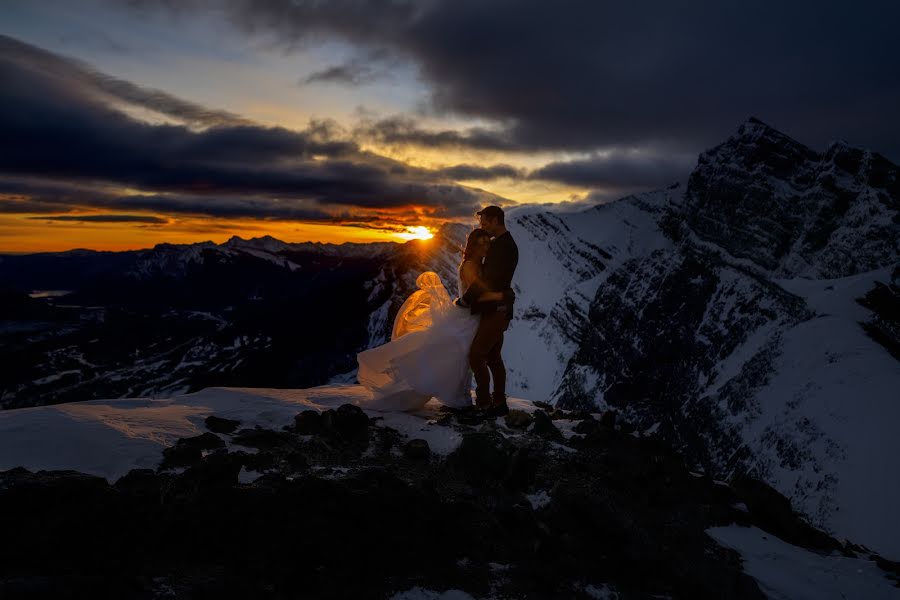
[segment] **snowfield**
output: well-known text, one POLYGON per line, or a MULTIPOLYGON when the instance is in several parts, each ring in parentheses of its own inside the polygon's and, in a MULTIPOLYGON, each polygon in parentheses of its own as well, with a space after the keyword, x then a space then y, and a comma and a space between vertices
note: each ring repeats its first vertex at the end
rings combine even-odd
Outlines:
MULTIPOLYGON (((241 428, 261 427, 276 430, 293 423, 294 416, 304 410, 325 411, 347 403, 360 404, 370 397, 370 392, 361 385, 335 384, 306 389, 231 388, 215 387, 167 399, 136 398, 92 401, 0 411, 0 471, 20 466, 32 470, 73 470, 104 477, 113 482, 133 468, 156 468, 161 462, 163 449, 173 445, 178 439, 199 435, 207 431, 204 420, 210 415, 241 421, 241 428)), ((426 439, 433 453, 447 455, 461 443, 461 435, 452 428, 430 424, 429 419, 439 415, 440 404, 432 400, 420 411, 412 413, 386 413, 367 411, 370 416, 382 418, 378 422, 410 437, 426 439)), ((519 399, 509 399, 510 407, 532 412, 536 409, 531 402, 519 399)))
POLYGON ((755 578, 763 591, 771 598, 779 600, 841 600, 849 598, 880 600, 900 598, 900 590, 884 577, 883 571, 871 560, 845 557, 836 554, 825 556, 789 544, 755 527, 732 526, 707 529, 707 534, 721 545, 733 549, 741 555, 745 572, 755 578))

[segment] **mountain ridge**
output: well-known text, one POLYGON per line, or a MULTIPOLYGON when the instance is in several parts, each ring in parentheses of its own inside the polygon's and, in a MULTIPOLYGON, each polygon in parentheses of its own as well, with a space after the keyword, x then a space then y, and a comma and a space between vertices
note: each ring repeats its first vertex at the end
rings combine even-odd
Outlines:
MULTIPOLYGON (((884 478, 897 466, 883 457, 900 455, 890 424, 900 420, 893 392, 898 386, 900 235, 898 168, 877 154, 836 144, 819 153, 752 118, 722 144, 702 154, 688 183, 574 211, 551 211, 530 205, 508 209, 507 225, 520 246, 520 264, 514 282, 520 314, 510 327, 504 349, 511 394, 550 401, 565 409, 616 410, 642 431, 656 431, 697 469, 718 476, 749 473, 774 485, 817 525, 899 556, 900 524, 891 506, 900 502, 900 489, 884 478)), ((94 294, 80 292, 45 303, 100 302, 111 293, 129 310, 155 293, 158 302, 185 303, 184 311, 200 311, 212 329, 184 342, 192 351, 189 362, 179 349, 147 357, 160 384, 144 388, 148 362, 103 371, 133 383, 111 394, 190 392, 211 384, 298 387, 352 379, 356 352, 388 340, 393 316, 423 270, 436 270, 454 295, 455 269, 467 225, 457 224, 441 229, 432 241, 397 244, 384 254, 252 253, 198 247, 184 251, 190 259, 171 281, 166 276, 122 283, 123 264, 109 264, 117 278, 94 294), (334 340, 326 353, 314 346, 297 350, 313 324, 320 339, 334 340), (184 292, 190 281, 204 281, 213 292, 184 292), (260 363, 278 365, 258 371, 260 363)), ((64 372, 66 378, 20 388, 17 398, 59 401, 101 384, 82 381, 63 394, 56 390, 86 367, 61 353, 43 355, 41 371, 22 371, 36 381, 64 372)), ((11 406, 8 391, 0 394, 0 404, 11 406)), ((48 353, 62 344, 47 337, 48 353)))

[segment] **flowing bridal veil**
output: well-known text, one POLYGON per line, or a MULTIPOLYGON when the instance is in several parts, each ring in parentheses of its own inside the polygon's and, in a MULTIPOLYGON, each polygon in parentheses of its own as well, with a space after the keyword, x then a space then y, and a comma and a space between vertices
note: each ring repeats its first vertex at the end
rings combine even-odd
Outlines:
POLYGON ((468 352, 478 324, 478 316, 470 314, 468 309, 455 305, 438 275, 431 271, 420 274, 416 281, 417 288, 402 305, 395 319, 390 341, 378 347, 358 353, 358 379, 361 384, 373 391, 373 399, 364 406, 377 410, 412 410, 422 407, 432 396, 447 406, 462 407, 471 405, 471 376, 468 364, 468 352))

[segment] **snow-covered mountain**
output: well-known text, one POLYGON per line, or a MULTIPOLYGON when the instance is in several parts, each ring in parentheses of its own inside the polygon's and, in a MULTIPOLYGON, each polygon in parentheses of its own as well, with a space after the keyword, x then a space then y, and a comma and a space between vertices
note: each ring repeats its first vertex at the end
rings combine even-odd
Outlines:
MULTIPOLYGON (((722 144, 701 155, 688 183, 574 212, 527 205, 511 209, 506 219, 521 252, 516 278, 517 314, 503 346, 511 394, 568 408, 615 409, 642 431, 655 432, 674 445, 694 467, 721 479, 744 472, 763 478, 789 497, 816 525, 900 558, 900 479, 895 476, 900 439, 894 432, 900 413, 900 170, 880 155, 836 143, 821 154, 752 118, 722 144)), ((169 319, 205 319, 191 329, 175 321, 164 338, 140 343, 147 362, 90 357, 91 341, 103 346, 111 330, 63 319, 75 333, 58 335, 36 325, 53 317, 28 315, 29 331, 7 332, 21 349, 43 347, 40 368, 22 364, 23 380, 3 387, 0 403, 16 406, 82 399, 194 391, 210 385, 305 387, 337 378, 352 382, 355 352, 385 342, 396 312, 422 270, 435 270, 453 291, 460 247, 469 226, 448 224, 431 241, 375 245, 286 244, 270 237, 181 246, 165 245, 134 253, 0 258, 0 276, 14 275, 20 289, 77 289, 73 294, 42 302, 59 311, 64 304, 101 305, 110 297, 131 311, 149 298, 180 307, 169 319), (117 374, 130 386, 103 388, 117 374), (86 286, 65 278, 85 272, 86 286), (196 331, 186 340, 178 331, 196 331)), ((143 314, 118 329, 160 322, 143 314)))
POLYGON ((575 214, 511 213, 511 229, 526 257, 516 279, 525 313, 511 328, 505 349, 514 394, 550 397, 561 407, 616 408, 642 430, 657 431, 700 467, 722 478, 744 471, 766 479, 791 498, 815 523, 900 556, 900 479, 895 476, 900 443, 894 428, 900 420, 900 364, 897 353, 900 287, 900 170, 881 156, 835 144, 821 155, 752 118, 723 144, 703 154, 686 187, 625 199, 575 214))
POLYGON ((269 237, 246 240, 234 237, 225 243, 161 244, 149 250, 112 253, 83 251, 0 257, 0 358, 7 367, 0 377, 0 406, 7 408, 107 397, 157 396, 192 391, 212 385, 270 385, 302 387, 324 383, 333 375, 353 369, 356 352, 368 344, 366 325, 370 312, 367 288, 387 258, 399 252, 400 244, 287 244, 269 237))
MULTIPOLYGON (((722 478, 749 472, 774 484, 818 525, 900 557, 900 478, 895 477, 900 440, 895 431, 900 416, 900 169, 878 154, 836 143, 820 154, 755 119, 747 120, 729 140, 701 155, 687 185, 627 198, 574 213, 524 207, 508 211, 508 226, 520 248, 520 265, 515 278, 518 314, 503 345, 511 393, 535 399, 550 399, 563 408, 616 409, 643 431, 655 431, 675 445, 698 468, 722 478)), ((384 304, 377 309, 371 344, 382 342, 392 312, 384 304)), ((448 280, 446 256, 429 264, 448 280)), ((408 283, 389 301, 391 309, 408 291, 408 283)), ((397 279, 409 283, 419 267, 397 279)))

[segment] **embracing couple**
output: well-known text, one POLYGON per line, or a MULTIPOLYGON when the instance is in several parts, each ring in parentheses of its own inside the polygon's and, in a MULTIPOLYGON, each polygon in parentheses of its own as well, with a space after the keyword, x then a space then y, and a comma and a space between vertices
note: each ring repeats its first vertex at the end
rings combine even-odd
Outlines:
POLYGON ((390 342, 358 354, 359 382, 374 392, 372 398, 364 407, 380 410, 416 410, 433 398, 452 408, 472 408, 471 381, 473 375, 476 383, 475 407, 491 417, 508 413, 505 390, 506 373, 501 354, 504 335, 513 316, 514 294, 512 288, 512 280, 518 261, 518 247, 506 227, 503 210, 497 206, 488 206, 477 213, 480 226, 469 233, 457 273, 458 296, 453 301, 437 274, 431 271, 420 274, 416 282, 418 289, 406 299, 396 316, 390 342))

